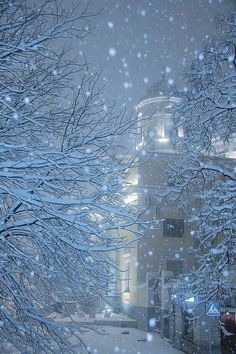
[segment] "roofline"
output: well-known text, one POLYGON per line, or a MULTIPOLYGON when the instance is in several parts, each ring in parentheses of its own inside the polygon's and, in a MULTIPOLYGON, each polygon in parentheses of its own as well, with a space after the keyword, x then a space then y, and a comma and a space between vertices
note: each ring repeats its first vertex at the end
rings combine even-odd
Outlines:
POLYGON ((164 100, 166 100, 172 102, 180 102, 180 98, 175 96, 170 97, 168 96, 157 96, 149 98, 140 101, 135 107, 136 111, 145 105, 151 103, 160 102, 164 100))

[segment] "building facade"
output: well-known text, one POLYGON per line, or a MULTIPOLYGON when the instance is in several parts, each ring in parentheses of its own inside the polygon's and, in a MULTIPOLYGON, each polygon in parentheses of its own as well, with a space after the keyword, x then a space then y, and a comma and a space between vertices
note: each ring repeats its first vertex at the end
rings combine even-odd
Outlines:
MULTIPOLYGON (((121 265, 126 272, 127 279, 122 285, 122 292, 124 309, 132 317, 137 319, 138 327, 147 330, 150 326, 149 321, 155 317, 157 327, 165 337, 169 338, 174 335, 171 331, 173 318, 170 306, 173 302, 171 297, 170 288, 171 278, 186 271, 194 265, 188 250, 194 245, 190 233, 191 229, 185 217, 184 212, 178 202, 163 202, 161 197, 168 191, 168 167, 175 159, 177 153, 171 145, 170 137, 172 125, 172 114, 174 105, 180 101, 177 97, 156 96, 146 98, 140 102, 136 108, 138 117, 147 122, 139 128, 140 142, 137 149, 141 150, 143 160, 131 176, 132 190, 140 206, 146 206, 146 212, 143 216, 143 220, 153 220, 153 226, 145 233, 144 237, 137 242, 135 247, 125 250, 121 257, 121 265), (161 196, 158 202, 158 195, 161 196)), ((178 133, 182 134, 181 128, 178 133)))
MULTIPOLYGON (((156 91, 140 101, 136 108, 138 117, 142 121, 142 125, 138 123, 138 130, 140 139, 137 148, 143 157, 141 162, 135 170, 131 171, 129 195, 127 197, 127 202, 136 202, 147 210, 142 215, 143 220, 153 220, 153 226, 146 231, 144 236, 133 245, 120 253, 120 265, 124 273, 121 283, 122 305, 123 311, 136 320, 138 328, 145 330, 152 330, 154 326, 156 330, 160 331, 161 335, 171 341, 174 346, 188 353, 196 353, 207 354, 211 352, 215 354, 220 353, 220 333, 218 324, 219 318, 213 317, 201 316, 194 321, 189 320, 195 299, 190 297, 180 304, 177 300, 172 285, 174 279, 194 269, 196 261, 189 250, 193 250, 195 246, 195 241, 192 235, 193 227, 180 202, 161 198, 169 192, 168 177, 169 167, 175 162, 178 154, 177 148, 171 145, 171 131, 173 124, 173 109, 179 101, 179 97, 170 97, 163 95, 163 92, 156 91)), ((216 142, 216 147, 220 157, 235 157, 234 140, 230 146, 222 146, 221 142, 216 142)), ((204 305, 198 307, 195 313, 196 317, 205 312, 204 305)), ((191 191, 186 197, 195 208, 195 202, 192 198, 191 191)), ((183 131, 180 126, 178 136, 183 136, 183 131)))

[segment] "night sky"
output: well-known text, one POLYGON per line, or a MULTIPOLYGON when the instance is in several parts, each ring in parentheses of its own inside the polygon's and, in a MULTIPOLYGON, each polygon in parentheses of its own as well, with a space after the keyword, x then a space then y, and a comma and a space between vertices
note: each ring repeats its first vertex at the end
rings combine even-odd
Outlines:
POLYGON ((204 46, 204 41, 208 35, 216 34, 216 17, 221 14, 227 14, 236 8, 236 0, 155 0, 151 1, 139 0, 91 0, 90 9, 94 11, 103 9, 101 15, 94 17, 93 22, 95 26, 94 35, 89 36, 84 42, 79 44, 78 49, 84 51, 88 61, 92 63, 92 69, 102 73, 101 80, 106 85, 105 94, 117 101, 117 108, 125 104, 130 112, 141 97, 145 95, 147 88, 159 80, 161 76, 161 71, 165 72, 166 81, 171 85, 182 85, 180 79, 184 69, 204 46))

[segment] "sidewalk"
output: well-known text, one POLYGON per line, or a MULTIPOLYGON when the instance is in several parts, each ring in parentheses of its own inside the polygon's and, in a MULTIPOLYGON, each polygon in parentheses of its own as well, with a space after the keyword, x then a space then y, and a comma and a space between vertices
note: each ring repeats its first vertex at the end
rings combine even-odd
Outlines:
POLYGON ((97 313, 95 318, 91 318, 87 315, 83 317, 73 314, 69 317, 70 316, 64 316, 60 314, 54 312, 47 317, 50 318, 62 323, 72 322, 73 321, 78 322, 82 325, 87 325, 108 326, 123 327, 136 328, 137 326, 137 321, 123 314, 114 314, 113 313, 111 317, 104 317, 103 313, 98 314, 97 313))
POLYGON ((104 334, 98 334, 93 331, 86 332, 83 336, 84 341, 86 344, 90 354, 112 354, 116 353, 123 354, 183 354, 183 352, 178 350, 174 348, 168 343, 161 339, 159 334, 155 333, 147 333, 143 331, 137 329, 131 328, 123 328, 107 326, 103 327, 104 334))
MULTIPOLYGON (((76 327, 76 322, 83 326, 84 324, 84 331, 81 337, 88 349, 89 353, 94 354, 175 354, 183 354, 183 352, 172 347, 172 345, 162 339, 159 334, 155 332, 151 333, 140 330, 136 328, 133 328, 136 321, 132 320, 128 316, 120 314, 109 318, 104 318, 104 314, 97 314, 96 319, 92 319, 87 316, 85 317, 78 317, 77 315, 73 315, 70 317, 66 317, 59 315, 52 314, 51 317, 65 324, 72 321, 75 321, 74 326, 76 327)), ((78 354, 87 354, 87 351, 83 350, 81 352, 81 346, 78 350, 78 354)))

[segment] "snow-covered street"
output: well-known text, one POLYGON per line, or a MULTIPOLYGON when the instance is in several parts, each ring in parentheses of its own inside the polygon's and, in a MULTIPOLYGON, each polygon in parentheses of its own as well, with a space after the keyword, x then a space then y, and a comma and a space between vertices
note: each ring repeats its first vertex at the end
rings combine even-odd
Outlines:
POLYGON ((161 339, 160 335, 156 333, 147 333, 143 331, 133 328, 125 328, 106 326, 103 327, 105 335, 98 334, 93 331, 87 332, 84 336, 84 340, 90 353, 95 354, 111 354, 115 353, 124 354, 179 354, 184 353, 174 348, 168 343, 161 339))

